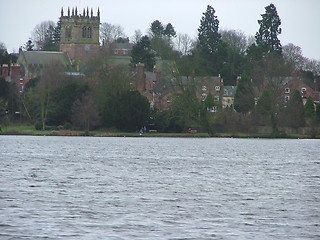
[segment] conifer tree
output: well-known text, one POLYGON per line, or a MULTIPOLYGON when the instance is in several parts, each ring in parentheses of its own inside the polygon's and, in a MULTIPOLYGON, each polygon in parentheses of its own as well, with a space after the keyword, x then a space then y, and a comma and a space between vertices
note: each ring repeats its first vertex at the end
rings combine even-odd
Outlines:
POLYGON ((209 5, 208 4, 206 12, 204 12, 202 18, 200 22, 200 26, 198 29, 198 41, 197 52, 198 62, 195 63, 200 65, 198 71, 202 72, 202 75, 213 75, 217 76, 223 68, 223 64, 226 55, 224 51, 224 45, 221 39, 221 35, 219 32, 219 21, 216 16, 214 8, 209 5))
POLYGON ((221 42, 221 36, 218 30, 219 30, 219 21, 215 15, 215 11, 214 8, 209 5, 208 5, 205 13, 203 13, 203 16, 201 20, 200 26, 198 30, 198 35, 199 45, 201 49, 205 52, 207 52, 210 54, 215 54, 218 52, 218 48, 221 42))
POLYGON ((258 32, 257 32, 255 37, 257 46, 265 53, 274 53, 281 54, 282 52, 282 48, 279 38, 278 40, 278 35, 281 34, 281 30, 280 25, 281 25, 281 21, 278 15, 276 8, 273 4, 268 5, 270 6, 265 7, 265 14, 262 14, 262 19, 257 21, 259 22, 260 27, 258 32))
POLYGON ((151 48, 151 44, 150 40, 148 36, 143 36, 137 43, 133 45, 131 53, 131 64, 134 66, 139 63, 143 63, 145 66, 146 70, 151 71, 152 71, 156 62, 155 57, 155 55, 151 48))

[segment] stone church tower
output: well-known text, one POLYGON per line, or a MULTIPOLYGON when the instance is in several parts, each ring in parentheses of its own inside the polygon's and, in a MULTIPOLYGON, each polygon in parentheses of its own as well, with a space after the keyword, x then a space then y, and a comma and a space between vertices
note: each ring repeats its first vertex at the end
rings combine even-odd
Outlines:
POLYGON ((70 14, 70 8, 68 8, 67 15, 65 15, 62 7, 60 20, 61 24, 60 49, 63 52, 67 52, 70 58, 74 63, 79 64, 79 62, 86 60, 92 57, 98 53, 100 48, 99 39, 100 12, 98 8, 97 16, 93 16, 93 10, 89 13, 89 8, 83 10, 83 14, 78 14, 77 8, 72 8, 72 12, 70 14))

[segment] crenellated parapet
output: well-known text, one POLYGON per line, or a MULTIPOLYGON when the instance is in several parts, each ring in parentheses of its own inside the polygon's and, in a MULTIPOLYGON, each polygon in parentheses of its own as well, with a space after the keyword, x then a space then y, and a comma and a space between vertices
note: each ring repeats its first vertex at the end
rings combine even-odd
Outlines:
POLYGON ((70 7, 68 7, 67 13, 68 14, 64 15, 64 10, 62 6, 61 11, 61 18, 95 18, 100 19, 100 12, 99 8, 98 8, 96 17, 93 13, 93 8, 91 8, 90 13, 89 15, 89 9, 87 6, 86 10, 84 7, 82 14, 78 13, 78 11, 77 7, 72 7, 72 9, 70 12, 70 7))

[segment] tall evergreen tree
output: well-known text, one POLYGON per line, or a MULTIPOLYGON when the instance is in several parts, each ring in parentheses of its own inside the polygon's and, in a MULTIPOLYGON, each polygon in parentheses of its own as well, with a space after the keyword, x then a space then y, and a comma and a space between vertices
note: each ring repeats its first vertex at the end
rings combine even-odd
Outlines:
POLYGON ((274 53, 281 54, 282 52, 282 48, 279 38, 278 40, 278 35, 281 34, 281 30, 280 25, 281 25, 281 21, 278 15, 276 8, 273 4, 268 5, 270 6, 265 7, 265 14, 262 14, 262 19, 257 21, 259 22, 260 27, 258 32, 257 32, 255 37, 257 46, 258 47, 265 53, 274 53))
POLYGON ((152 22, 150 29, 153 36, 154 37, 159 37, 159 38, 163 36, 164 32, 164 27, 160 21, 158 20, 154 20, 156 21, 152 22))
POLYGON ((221 36, 218 30, 219 30, 219 21, 215 15, 215 11, 214 8, 209 5, 208 5, 205 13, 203 13, 203 16, 201 20, 199 29, 198 30, 198 35, 199 45, 201 49, 205 52, 207 52, 214 55, 218 52, 218 48, 221 42, 221 36))
POLYGON ((170 39, 171 37, 175 37, 176 35, 176 30, 175 32, 174 28, 171 23, 168 23, 166 26, 165 30, 164 31, 164 35, 168 37, 170 39))
POLYGON ((204 12, 202 18, 200 22, 200 26, 198 29, 198 48, 199 52, 198 52, 200 59, 200 70, 202 67, 203 74, 208 75, 208 74, 213 75, 218 75, 220 70, 222 69, 222 64, 224 61, 223 45, 221 39, 221 35, 218 30, 219 30, 219 21, 216 16, 214 8, 209 5, 208 4, 206 12, 204 12))
POLYGON ((145 67, 148 71, 152 71, 156 62, 155 57, 155 55, 151 48, 151 44, 150 40, 148 36, 143 36, 137 43, 133 45, 131 53, 131 64, 134 66, 139 63, 144 63, 145 67))

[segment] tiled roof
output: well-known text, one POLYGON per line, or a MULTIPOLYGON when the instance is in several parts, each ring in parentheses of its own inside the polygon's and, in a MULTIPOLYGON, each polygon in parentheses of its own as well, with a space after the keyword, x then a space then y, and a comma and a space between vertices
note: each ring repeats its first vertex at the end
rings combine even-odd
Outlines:
MULTIPOLYGON (((71 65, 71 61, 67 53, 61 52, 41 51, 24 51, 18 56, 24 59, 27 64, 36 64, 38 65, 43 64, 41 65, 48 64, 59 63, 66 66, 70 66, 71 65)), ((18 62, 22 60, 21 59, 19 60, 18 58, 18 62)))

